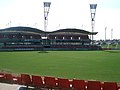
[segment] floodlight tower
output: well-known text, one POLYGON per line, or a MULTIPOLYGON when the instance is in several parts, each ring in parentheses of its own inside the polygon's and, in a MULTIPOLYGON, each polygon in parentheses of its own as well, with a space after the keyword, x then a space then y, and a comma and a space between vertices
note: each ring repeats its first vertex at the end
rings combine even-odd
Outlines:
MULTIPOLYGON (((92 32, 93 33, 94 32, 95 22, 95 16, 96 12, 97 4, 90 4, 90 8, 91 16, 91 22, 92 32)), ((92 44, 93 44, 93 39, 94 41, 93 35, 92 33, 92 44)))
POLYGON ((111 29, 111 41, 113 38, 113 29, 111 29))
POLYGON ((106 40, 106 33, 107 27, 105 27, 105 42, 106 40))
POLYGON ((44 4, 44 27, 45 35, 45 39, 47 39, 46 33, 48 21, 48 16, 51 3, 52 2, 43 2, 44 4))

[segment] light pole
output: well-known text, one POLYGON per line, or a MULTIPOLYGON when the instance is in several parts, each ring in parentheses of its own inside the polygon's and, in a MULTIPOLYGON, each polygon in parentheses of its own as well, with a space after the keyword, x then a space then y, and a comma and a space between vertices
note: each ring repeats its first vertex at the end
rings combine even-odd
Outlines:
POLYGON ((111 41, 113 38, 113 29, 111 29, 111 41))
MULTIPOLYGON (((44 4, 44 25, 45 37, 44 35, 45 39, 48 39, 47 38, 46 33, 48 21, 48 16, 51 3, 52 2, 43 2, 44 4)), ((47 41, 45 40, 45 44, 47 44, 47 41)))
POLYGON ((105 27, 105 42, 106 40, 106 33, 107 27, 105 27))
MULTIPOLYGON (((97 4, 90 4, 90 8, 91 16, 91 22, 92 32, 93 33, 94 32, 95 20, 95 16, 96 12, 97 4)), ((94 41, 93 35, 92 33, 92 44, 93 44, 93 39, 94 41)))

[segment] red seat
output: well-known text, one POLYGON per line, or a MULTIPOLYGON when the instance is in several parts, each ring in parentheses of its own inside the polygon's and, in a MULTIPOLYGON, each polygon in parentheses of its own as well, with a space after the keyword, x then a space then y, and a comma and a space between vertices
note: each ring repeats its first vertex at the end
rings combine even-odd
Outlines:
POLYGON ((56 81, 55 77, 50 77, 46 76, 44 77, 45 87, 50 89, 55 88, 56 88, 56 81))
POLYGON ((26 74, 21 74, 21 78, 22 82, 23 85, 27 86, 27 89, 29 85, 30 87, 32 84, 31 78, 30 75, 26 74))
POLYGON ((5 78, 5 74, 4 73, 0 73, 0 82, 4 82, 5 78))
POLYGON ((88 81, 87 86, 87 90, 101 90, 101 85, 100 81, 88 81))
POLYGON ((103 86, 103 90, 118 90, 118 87, 116 82, 104 82, 103 86))
POLYGON ((14 83, 12 74, 5 74, 5 78, 7 83, 14 83))
POLYGON ((58 84, 58 86, 60 89, 69 90, 70 88, 70 81, 68 79, 58 78, 58 82, 57 80, 58 84))
POLYGON ((39 89, 43 87, 43 82, 41 76, 38 76, 32 75, 32 83, 35 88, 39 89))
POLYGON ((22 85, 22 81, 20 76, 15 76, 14 75, 13 80, 15 83, 16 84, 22 85))
POLYGON ((86 85, 84 80, 81 80, 73 79, 72 84, 73 89, 76 90, 85 90, 85 85, 86 85))
POLYGON ((4 78, 5 74, 4 73, 0 73, 0 79, 3 78, 4 78))

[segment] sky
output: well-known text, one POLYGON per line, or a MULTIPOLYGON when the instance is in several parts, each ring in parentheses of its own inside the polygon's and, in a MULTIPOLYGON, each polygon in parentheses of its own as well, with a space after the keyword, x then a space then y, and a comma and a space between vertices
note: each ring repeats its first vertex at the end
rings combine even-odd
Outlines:
POLYGON ((91 25, 90 4, 97 4, 95 19, 95 27, 94 32, 98 32, 98 34, 94 36, 95 41, 96 40, 100 40, 100 39, 104 40, 105 38, 105 27, 107 27, 106 32, 106 39, 120 39, 120 0, 0 0, 0 29, 17 26, 25 26, 30 27, 37 28, 41 30, 44 30, 44 11, 43 2, 51 2, 50 10, 49 13, 48 18, 48 22, 47 31, 54 31, 59 29, 70 28, 84 29, 84 30, 92 32, 91 25), (112 30, 112 35, 111 33, 112 30))

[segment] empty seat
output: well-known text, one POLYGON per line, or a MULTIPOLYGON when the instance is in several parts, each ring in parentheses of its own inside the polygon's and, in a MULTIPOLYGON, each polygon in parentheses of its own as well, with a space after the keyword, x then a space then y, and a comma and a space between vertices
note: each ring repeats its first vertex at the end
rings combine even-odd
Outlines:
POLYGON ((15 83, 16 84, 22 85, 22 81, 20 76, 13 76, 13 80, 15 83))
POLYGON ((4 82, 5 78, 5 74, 4 73, 0 73, 0 82, 4 82))
POLYGON ((73 79, 72 84, 73 89, 76 90, 85 90, 85 87, 86 85, 84 80, 81 80, 73 79))
POLYGON ((103 86, 103 90, 118 90, 118 87, 116 82, 104 82, 103 86))
POLYGON ((101 90, 101 85, 100 81, 88 81, 87 86, 87 90, 101 90))
POLYGON ((67 79, 62 78, 58 78, 58 82, 57 80, 58 83, 58 87, 63 90, 69 90, 70 88, 70 81, 67 79))
POLYGON ((39 89, 43 87, 43 82, 41 76, 38 76, 32 75, 32 83, 35 88, 39 89))
POLYGON ((14 83, 12 74, 7 74, 9 73, 5 74, 5 79, 6 83, 14 83))
POLYGON ((27 86, 27 89, 29 85, 30 87, 32 84, 31 78, 30 75, 26 74, 21 74, 21 78, 22 82, 23 85, 27 86))
POLYGON ((2 77, 3 79, 5 74, 4 73, 0 73, 0 80, 2 77))
POLYGON ((44 79, 44 83, 46 88, 51 89, 56 88, 56 81, 55 77, 51 77, 45 76, 44 79))

